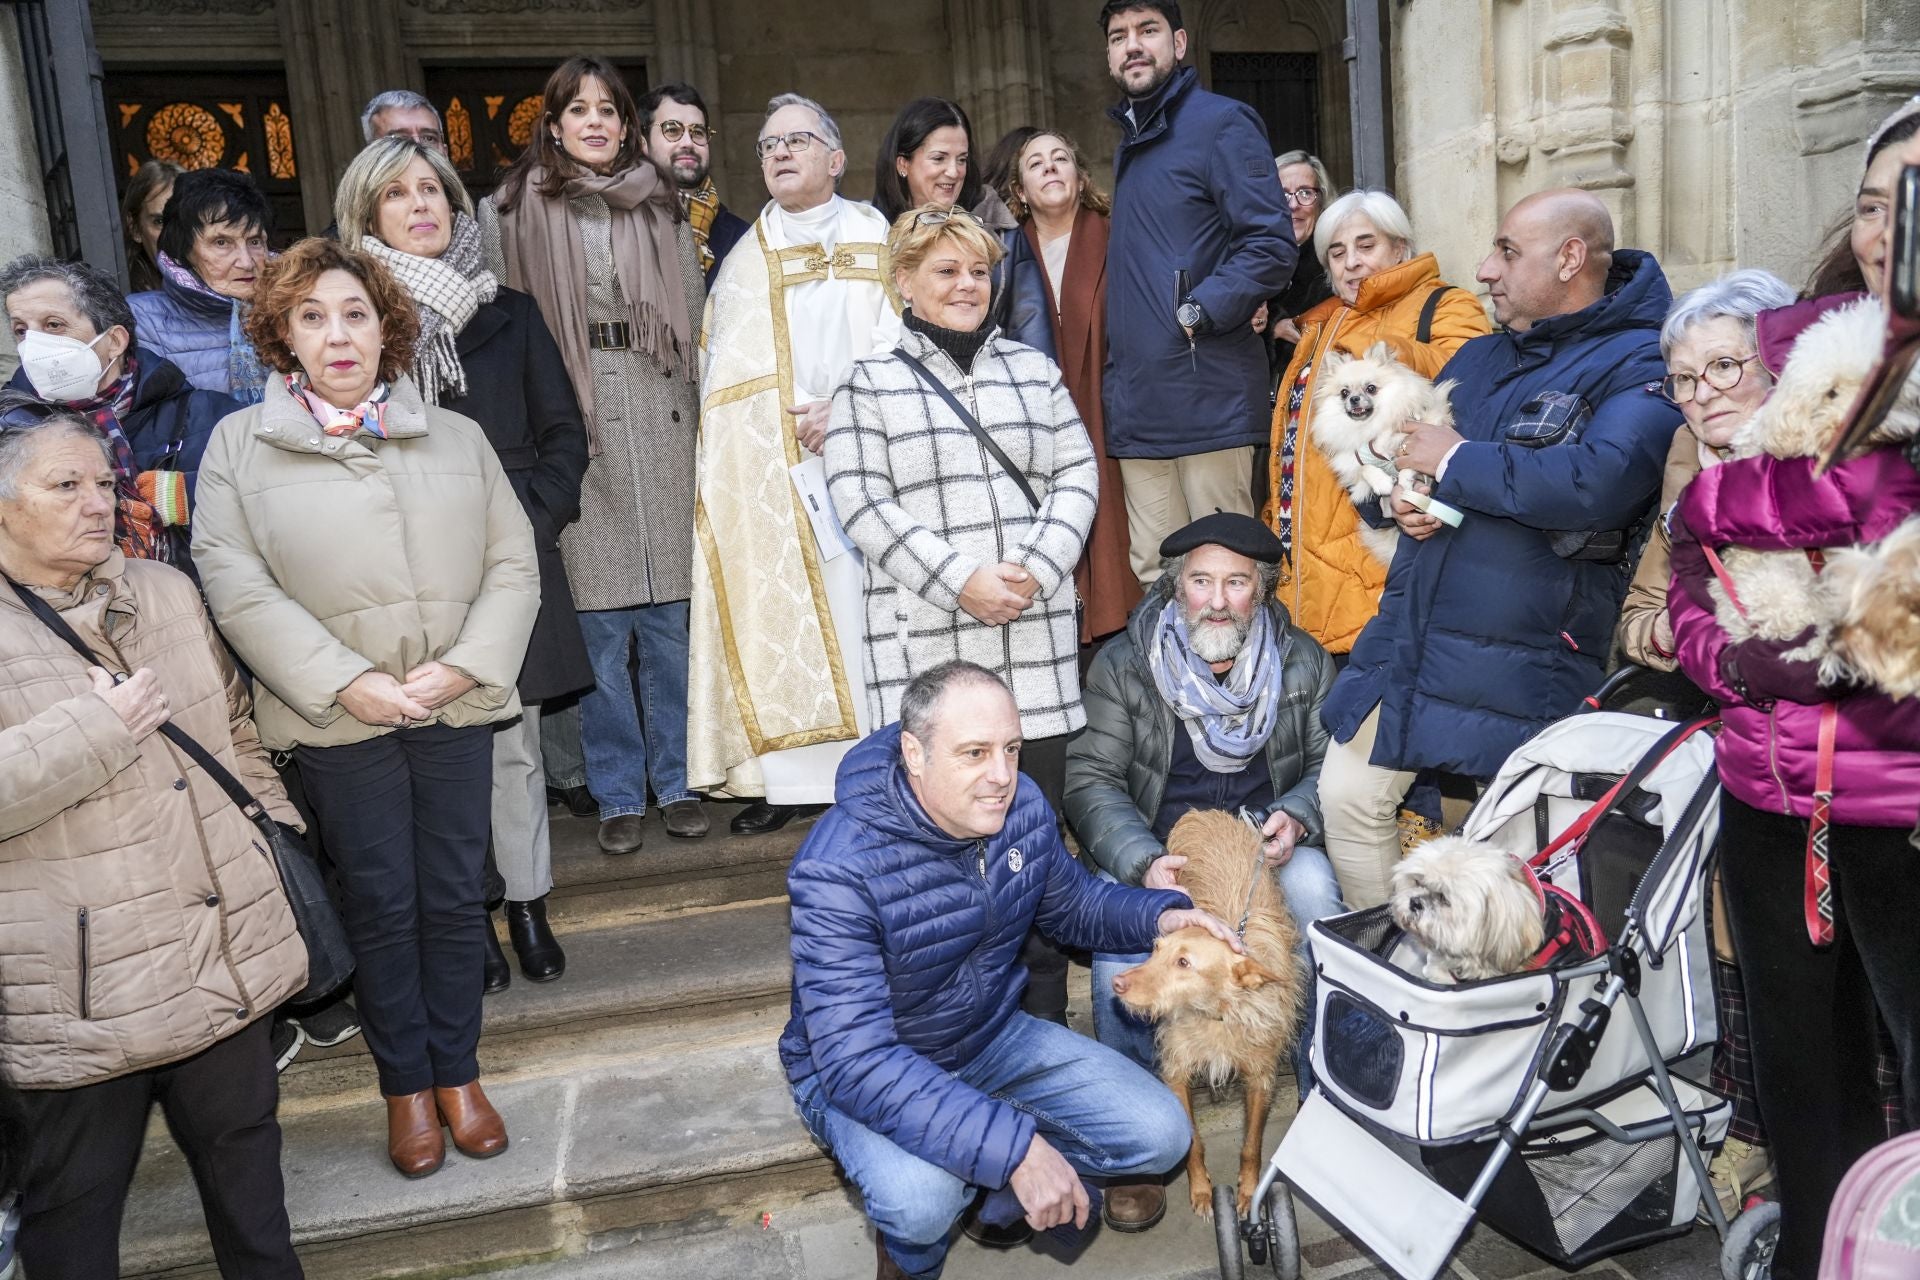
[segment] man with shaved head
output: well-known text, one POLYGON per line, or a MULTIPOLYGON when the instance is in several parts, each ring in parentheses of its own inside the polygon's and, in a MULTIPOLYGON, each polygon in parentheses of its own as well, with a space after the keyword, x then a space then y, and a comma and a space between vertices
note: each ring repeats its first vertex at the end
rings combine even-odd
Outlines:
POLYGON ((1418 424, 1396 464, 1434 480, 1422 489, 1462 514, 1456 526, 1427 512, 1421 494, 1395 493, 1362 516, 1379 525, 1393 519, 1403 534, 1379 606, 1325 702, 1324 719, 1332 738, 1319 780, 1327 849, 1351 907, 1383 902, 1398 847, 1398 807, 1417 771, 1431 768, 1488 779, 1511 751, 1546 724, 1573 711, 1600 684, 1639 529, 1651 515, 1679 411, 1656 392, 1664 371, 1657 336, 1672 296, 1651 254, 1617 248, 1607 205, 1589 191, 1562 189, 1534 193, 1509 208, 1478 271, 1501 331, 1466 343, 1435 379, 1452 382, 1453 425, 1418 424))

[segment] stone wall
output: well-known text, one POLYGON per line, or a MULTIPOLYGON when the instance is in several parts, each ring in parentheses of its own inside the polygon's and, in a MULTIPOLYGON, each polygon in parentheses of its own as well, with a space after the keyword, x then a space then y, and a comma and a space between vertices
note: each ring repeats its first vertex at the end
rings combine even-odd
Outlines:
POLYGON ((1394 8, 1393 59, 1398 190, 1412 214, 1420 247, 1438 252, 1447 279, 1468 285, 1503 209, 1526 192, 1559 184, 1593 189, 1614 211, 1621 243, 1655 251, 1679 290, 1738 266, 1771 268, 1797 285, 1806 278, 1826 229, 1851 206, 1864 136, 1889 109, 1920 88, 1920 7, 1909 0, 1401 0, 1394 8))
MULTIPOLYGON (((10 212, 0 223, 0 264, 25 253, 50 251, 45 194, 40 178, 41 171, 16 24, 10 11, 0 18, 0 205, 10 212)), ((17 363, 9 330, 0 336, 0 379, 10 377, 17 363)))

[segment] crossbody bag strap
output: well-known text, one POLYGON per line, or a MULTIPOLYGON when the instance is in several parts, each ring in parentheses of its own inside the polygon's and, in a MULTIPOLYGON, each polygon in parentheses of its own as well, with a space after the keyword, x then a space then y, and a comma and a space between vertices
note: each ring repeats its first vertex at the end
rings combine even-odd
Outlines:
POLYGON ((1034 511, 1039 511, 1041 503, 1031 485, 1021 471, 945 384, 938 379, 924 363, 902 346, 896 346, 892 353, 901 359, 930 387, 935 390, 950 408, 1015 483, 1034 511))
POLYGON ((1424 345, 1431 341, 1433 321, 1441 298, 1455 287, 1448 284, 1441 284, 1427 295, 1417 321, 1415 341, 1424 345))
MULTIPOLYGON (((159 731, 179 748, 257 825, 272 821, 261 804, 234 775, 200 744, 171 722, 159 725, 159 731)), ((101 660, 56 610, 25 586, 9 578, 8 583, 25 606, 52 632, 71 647, 92 666, 102 666, 101 660)), ((112 673, 116 684, 127 679, 123 673, 112 673)))

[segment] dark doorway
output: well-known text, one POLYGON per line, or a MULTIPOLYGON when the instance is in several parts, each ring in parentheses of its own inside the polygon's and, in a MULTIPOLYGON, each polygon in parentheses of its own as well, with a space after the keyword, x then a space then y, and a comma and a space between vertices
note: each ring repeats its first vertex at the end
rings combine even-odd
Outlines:
MULTIPOLYGON (((523 150, 539 122, 543 87, 555 64, 547 61, 526 64, 435 66, 425 67, 426 94, 445 119, 449 155, 475 201, 492 192, 501 174, 523 150)), ((644 62, 620 64, 619 68, 631 93, 638 99, 649 87, 644 62)))
POLYGON ((250 174, 265 196, 273 217, 271 244, 280 249, 307 234, 300 194, 300 176, 285 76, 280 71, 213 71, 121 72, 108 70, 104 85, 115 164, 116 189, 120 192, 140 164, 150 159, 167 160, 189 170, 222 167, 250 174))
POLYGON ((1210 60, 1213 91, 1249 104, 1266 124, 1273 154, 1299 149, 1321 155, 1319 108, 1319 57, 1313 53, 1273 53, 1215 52, 1210 60))

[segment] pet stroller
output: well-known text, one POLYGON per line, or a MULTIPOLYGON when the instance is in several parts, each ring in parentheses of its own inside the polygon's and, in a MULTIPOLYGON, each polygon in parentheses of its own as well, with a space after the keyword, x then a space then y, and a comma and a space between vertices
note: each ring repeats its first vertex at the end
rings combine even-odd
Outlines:
POLYGON ((1247 1220, 1238 1218, 1234 1188, 1215 1187, 1215 1220, 1223 1277, 1242 1280, 1247 1262, 1270 1263, 1280 1280, 1299 1276, 1299 1246, 1289 1186, 1296 1187, 1406 1280, 1432 1280, 1476 1217, 1568 1269, 1687 1230, 1703 1208, 1724 1240, 1720 1267, 1728 1280, 1764 1280, 1777 1232, 1777 1205, 1756 1205, 1732 1230, 1709 1186, 1708 1157, 1725 1139, 1731 1104, 1669 1069, 1719 1037, 1704 902, 1718 831, 1720 796, 1709 719, 1674 722, 1601 710, 1553 724, 1513 753, 1469 816, 1461 834, 1496 844, 1534 863, 1537 874, 1587 903, 1609 944, 1595 959, 1450 986, 1427 982, 1418 946, 1398 929, 1385 905, 1313 923, 1308 933, 1318 1001, 1312 1061, 1317 1080, 1256 1188, 1247 1220))

